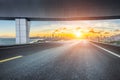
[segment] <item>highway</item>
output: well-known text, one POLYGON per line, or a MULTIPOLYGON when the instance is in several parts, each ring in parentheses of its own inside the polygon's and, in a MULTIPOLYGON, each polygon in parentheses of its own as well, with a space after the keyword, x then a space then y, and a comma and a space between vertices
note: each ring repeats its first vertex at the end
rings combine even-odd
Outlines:
POLYGON ((7 47, 9 48, 2 47, 0 50, 0 80, 120 80, 120 58, 119 54, 120 52, 118 50, 117 52, 113 50, 111 51, 107 49, 106 49, 102 46, 89 42, 85 41, 71 41, 62 43, 55 44, 57 43, 44 44, 40 44, 36 46, 30 47, 27 46, 23 47, 7 47))

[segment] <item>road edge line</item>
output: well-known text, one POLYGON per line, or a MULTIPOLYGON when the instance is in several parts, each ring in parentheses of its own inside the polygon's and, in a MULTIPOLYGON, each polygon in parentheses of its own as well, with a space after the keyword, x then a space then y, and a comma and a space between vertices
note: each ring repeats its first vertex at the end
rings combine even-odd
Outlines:
POLYGON ((101 49, 117 57, 120 58, 120 55, 116 53, 104 48, 93 43, 90 43, 95 46, 96 46, 96 47, 101 49))

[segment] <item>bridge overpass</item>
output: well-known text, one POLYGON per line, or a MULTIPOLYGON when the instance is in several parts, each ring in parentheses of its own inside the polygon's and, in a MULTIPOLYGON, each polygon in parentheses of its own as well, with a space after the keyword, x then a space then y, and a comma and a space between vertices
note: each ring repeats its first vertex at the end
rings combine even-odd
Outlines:
POLYGON ((82 0, 8 0, 0 0, 0 19, 3 20, 15 20, 16 22, 16 43, 19 44, 28 43, 30 27, 30 21, 36 20, 49 21, 54 20, 52 21, 65 20, 63 21, 70 20, 91 20, 108 19, 120 19, 120 4, 119 6, 120 1, 118 0, 82 0))
POLYGON ((120 4, 119 6, 120 1, 118 0, 0 0, 0 19, 3 20, 15 20, 16 24, 16 43, 21 45, 4 46, 0 46, 0 80, 120 80, 120 47, 111 45, 94 42, 74 41, 65 41, 44 43, 30 44, 25 44, 23 43, 28 43, 29 37, 30 25, 30 21, 37 21, 35 20, 44 21, 56 21, 81 20, 94 20, 115 19, 120 19, 120 4))

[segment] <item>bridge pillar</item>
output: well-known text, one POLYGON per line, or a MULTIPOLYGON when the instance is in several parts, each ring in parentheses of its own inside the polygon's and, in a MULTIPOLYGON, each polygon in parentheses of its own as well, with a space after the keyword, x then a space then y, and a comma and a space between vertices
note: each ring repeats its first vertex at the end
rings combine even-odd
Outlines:
POLYGON ((30 22, 26 19, 15 19, 16 23, 16 44, 24 44, 29 42, 29 38, 30 26, 30 22))

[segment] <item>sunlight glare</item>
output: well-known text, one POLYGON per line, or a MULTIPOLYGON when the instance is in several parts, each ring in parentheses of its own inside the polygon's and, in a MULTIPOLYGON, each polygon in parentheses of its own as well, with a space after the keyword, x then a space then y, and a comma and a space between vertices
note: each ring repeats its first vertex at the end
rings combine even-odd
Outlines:
POLYGON ((78 38, 80 38, 82 34, 81 32, 75 32, 75 36, 78 38))

